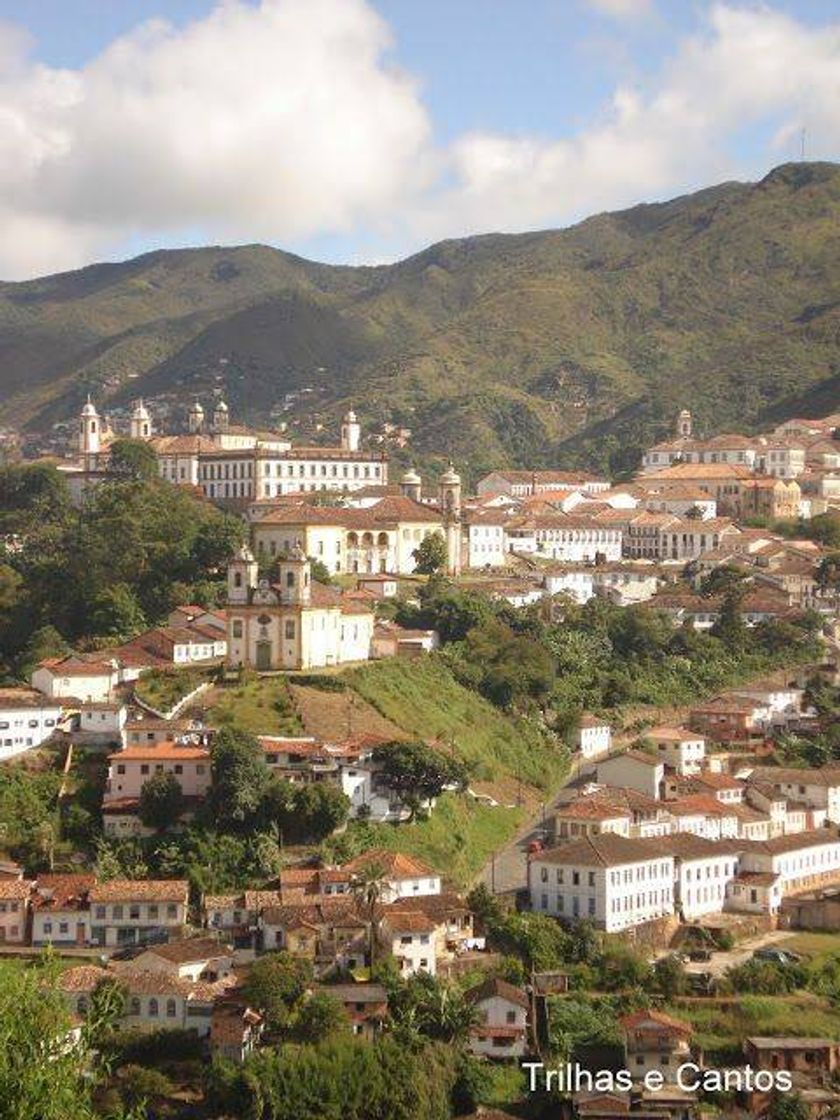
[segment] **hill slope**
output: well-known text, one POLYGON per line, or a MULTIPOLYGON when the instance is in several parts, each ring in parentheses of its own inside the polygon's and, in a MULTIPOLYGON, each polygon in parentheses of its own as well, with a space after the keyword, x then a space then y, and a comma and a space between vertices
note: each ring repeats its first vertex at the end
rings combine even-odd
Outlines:
POLYGON ((189 394, 223 387, 236 414, 260 420, 289 393, 309 389, 292 407, 291 418, 309 435, 321 421, 328 436, 343 405, 352 398, 363 407, 366 421, 394 420, 412 426, 418 453, 451 453, 473 472, 503 463, 569 463, 586 459, 617 470, 630 464, 637 442, 663 432, 683 403, 694 409, 701 430, 754 425, 791 413, 828 411, 840 400, 840 167, 832 164, 792 164, 779 167, 758 184, 729 183, 664 203, 593 217, 567 230, 445 241, 391 267, 351 268, 318 265, 264 246, 168 251, 21 284, 0 284, 0 417, 38 429, 72 415, 89 388, 116 406, 139 394, 182 405, 189 394))

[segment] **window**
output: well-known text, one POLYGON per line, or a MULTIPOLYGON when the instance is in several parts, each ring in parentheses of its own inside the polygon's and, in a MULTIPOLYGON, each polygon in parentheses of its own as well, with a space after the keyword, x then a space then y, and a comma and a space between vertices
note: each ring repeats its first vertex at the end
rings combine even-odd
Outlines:
POLYGON ((141 1006, 140 999, 136 996, 131 998, 129 1006, 129 1013, 133 1016, 138 1016, 141 1012, 141 1006))
POLYGON ((106 916, 106 907, 103 905, 96 905, 95 908, 95 917, 100 920, 104 920, 106 916))
POLYGON ((177 915, 177 907, 175 903, 167 904, 167 917, 175 918, 177 915))
POLYGON ((168 999, 166 1006, 166 1015, 171 1018, 176 1016, 176 1001, 173 999, 168 999))
POLYGON ((295 624, 295 620, 285 620, 284 630, 285 638, 289 640, 294 640, 296 631, 295 624))
POLYGON ((509 1024, 514 1024, 516 1021, 516 1011, 508 1011, 506 1014, 506 1022, 509 1024))
POLYGON ((129 908, 129 918, 132 920, 139 920, 140 916, 140 908, 139 904, 131 904, 129 908))
POLYGON ((121 920, 123 917, 123 905, 114 905, 112 909, 112 916, 114 920, 121 920))
POLYGON ((243 625, 242 620, 236 619, 232 623, 232 637, 237 638, 242 638, 243 634, 243 625))
POLYGON ((148 1013, 149 1017, 157 1017, 159 1012, 159 1007, 158 1000, 153 997, 149 999, 148 1006, 148 1013))
POLYGON ((157 918, 159 909, 157 904, 150 904, 148 907, 148 916, 151 920, 151 918, 157 918))

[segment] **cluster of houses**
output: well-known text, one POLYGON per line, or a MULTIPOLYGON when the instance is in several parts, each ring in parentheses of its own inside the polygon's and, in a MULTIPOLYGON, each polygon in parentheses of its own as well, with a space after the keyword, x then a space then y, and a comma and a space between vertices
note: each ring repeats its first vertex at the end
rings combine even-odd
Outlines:
MULTIPOLYGON (((104 834, 120 838, 152 834, 143 824, 138 814, 143 785, 157 772, 173 774, 184 794, 184 819, 188 819, 209 793, 212 781, 210 751, 215 729, 187 719, 170 721, 144 717, 126 722, 121 733, 121 747, 108 755, 108 772, 102 804, 104 834)), ((411 811, 388 785, 375 755, 376 749, 387 741, 383 736, 360 734, 331 742, 313 737, 257 736, 268 768, 280 777, 295 784, 326 782, 336 785, 349 799, 349 815, 378 823, 398 823, 409 818, 411 811)))
POLYGON ((786 899, 840 880, 840 767, 792 768, 758 764, 752 732, 760 738, 812 718, 803 707, 802 689, 770 686, 754 686, 700 705, 690 714, 690 727, 657 726, 644 731, 631 748, 612 754, 611 728, 593 715, 582 718, 578 734, 579 753, 591 770, 553 813, 553 847, 533 853, 528 862, 528 892, 532 909, 566 919, 587 918, 608 932, 626 931, 664 920, 666 927, 732 912, 763 915, 770 922, 776 921, 786 899), (707 753, 707 736, 716 749, 707 753))

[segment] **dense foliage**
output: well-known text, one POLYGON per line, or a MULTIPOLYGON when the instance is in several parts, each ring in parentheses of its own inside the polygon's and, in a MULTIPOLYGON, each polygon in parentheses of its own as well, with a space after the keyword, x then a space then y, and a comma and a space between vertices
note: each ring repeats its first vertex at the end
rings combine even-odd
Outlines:
POLYGON ((242 536, 243 525, 186 489, 155 479, 122 474, 88 492, 79 509, 72 505, 66 484, 57 469, 41 466, 7 465, 0 468, 0 532, 14 543, 0 569, 0 655, 20 670, 67 642, 85 644, 123 640, 145 626, 163 620, 173 607, 186 601, 215 604, 222 584, 223 567, 242 536))

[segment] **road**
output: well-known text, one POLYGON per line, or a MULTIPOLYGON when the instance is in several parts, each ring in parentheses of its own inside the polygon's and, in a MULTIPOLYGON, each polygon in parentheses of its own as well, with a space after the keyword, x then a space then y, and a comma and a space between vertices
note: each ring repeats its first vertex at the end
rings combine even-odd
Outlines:
MULTIPOLYGON (((479 876, 479 881, 487 885, 494 894, 501 894, 511 892, 525 887, 527 880, 527 848, 531 841, 544 838, 543 818, 551 827, 552 815, 560 800, 562 792, 569 786, 574 784, 581 778, 581 760, 573 760, 571 768, 563 783, 552 799, 546 802, 544 818, 542 812, 535 818, 530 820, 510 842, 496 852, 479 876)), ((593 765, 588 763, 585 772, 593 765)))

